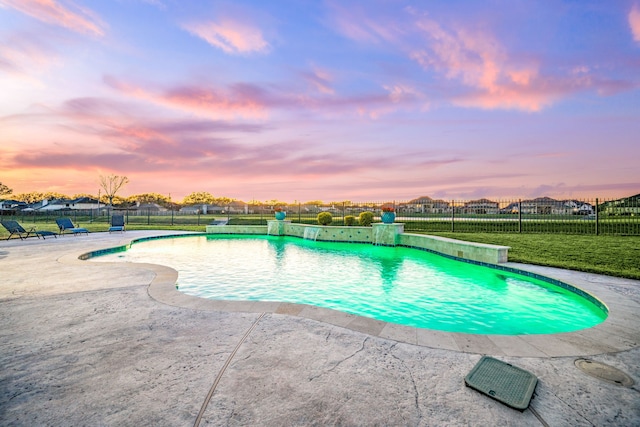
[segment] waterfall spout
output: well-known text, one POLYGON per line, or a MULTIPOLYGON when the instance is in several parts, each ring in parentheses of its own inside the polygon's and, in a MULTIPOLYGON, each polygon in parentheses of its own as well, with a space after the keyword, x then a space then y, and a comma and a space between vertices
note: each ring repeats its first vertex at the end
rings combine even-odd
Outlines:
POLYGON ((373 244, 375 245, 379 245, 380 240, 381 242, 380 236, 383 232, 383 230, 379 227, 377 227, 373 229, 373 244))
POLYGON ((279 235, 279 227, 277 222, 273 221, 269 221, 268 224, 267 231, 267 235, 279 235))
POLYGON ((303 238, 307 240, 311 240, 316 241, 318 235, 320 231, 320 228, 316 227, 305 227, 304 232, 303 238))

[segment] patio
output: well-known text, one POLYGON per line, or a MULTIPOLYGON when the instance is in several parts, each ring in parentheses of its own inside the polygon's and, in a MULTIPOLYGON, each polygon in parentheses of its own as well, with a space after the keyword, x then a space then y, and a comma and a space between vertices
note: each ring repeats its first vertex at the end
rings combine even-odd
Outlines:
POLYGON ((368 332, 366 319, 346 327, 299 310, 287 313, 285 308, 266 310, 258 304, 225 309, 211 300, 183 300, 175 290, 175 272, 165 267, 131 264, 93 263, 76 259, 80 254, 126 243, 134 238, 169 232, 129 231, 123 234, 92 233, 87 236, 61 236, 57 239, 0 242, 0 263, 3 279, 0 288, 0 317, 3 326, 0 336, 0 425, 251 425, 272 426, 295 425, 496 425, 530 426, 549 425, 640 425, 640 282, 540 267, 517 265, 592 290, 606 292, 613 319, 596 342, 592 333, 579 339, 559 336, 531 338, 524 354, 500 337, 455 337, 427 330, 415 331, 415 342, 390 333, 368 332), (539 380, 530 408, 519 413, 465 386, 463 379, 484 353, 534 373, 539 380), (584 357, 616 367, 636 381, 632 387, 625 387, 591 377, 576 368, 574 360, 584 357))

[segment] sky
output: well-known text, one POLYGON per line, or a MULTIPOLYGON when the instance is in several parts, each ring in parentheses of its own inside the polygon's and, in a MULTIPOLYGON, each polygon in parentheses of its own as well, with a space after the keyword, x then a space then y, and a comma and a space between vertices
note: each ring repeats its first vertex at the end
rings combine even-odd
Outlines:
POLYGON ((243 200, 350 200, 354 201, 409 200, 423 195, 438 199, 581 198, 615 198, 640 194, 640 0, 484 0, 414 1, 392 0, 233 0, 0 0, 0 182, 18 192, 98 193, 100 175, 125 175, 130 181, 118 194, 160 193, 178 201, 194 191, 243 200))

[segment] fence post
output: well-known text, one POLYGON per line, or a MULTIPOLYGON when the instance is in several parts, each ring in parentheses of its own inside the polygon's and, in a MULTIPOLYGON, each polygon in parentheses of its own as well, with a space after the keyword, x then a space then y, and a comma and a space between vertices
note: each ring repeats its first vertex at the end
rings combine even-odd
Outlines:
POLYGON ((518 232, 521 233, 522 233, 522 214, 521 199, 519 199, 518 204, 518 217, 519 223, 518 232))
POLYGON ((451 204, 452 206, 452 213, 451 217, 452 221, 451 226, 451 231, 454 232, 455 232, 455 220, 454 222, 455 216, 455 202, 453 199, 451 204))
POLYGON ((597 197, 596 200, 595 219, 595 234, 598 235, 599 233, 599 201, 597 197))
POLYGON ((298 205, 298 223, 301 223, 301 202, 299 202, 298 205))
POLYGON ((347 203, 343 202, 342 213, 342 220, 344 226, 345 224, 345 218, 346 208, 346 204, 347 203))
POLYGON ((147 211, 147 225, 150 225, 150 208, 148 208, 147 211))

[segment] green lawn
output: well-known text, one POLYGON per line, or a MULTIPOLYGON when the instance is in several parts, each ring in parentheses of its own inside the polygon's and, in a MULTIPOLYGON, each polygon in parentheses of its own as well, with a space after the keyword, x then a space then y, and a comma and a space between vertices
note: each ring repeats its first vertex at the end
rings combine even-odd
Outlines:
POLYGON ((488 233, 431 233, 440 236, 482 243, 510 246, 508 261, 556 267, 634 279, 640 279, 640 236, 605 236, 554 234, 510 234, 488 233))
MULTIPOLYGON (((474 233, 461 233, 437 232, 432 234, 457 239, 483 243, 510 246, 509 261, 555 267, 635 279, 640 280, 640 236, 608 236, 557 234, 474 233)), ((205 225, 180 225, 136 224, 128 223, 127 230, 158 229, 180 230, 205 232, 205 225)), ((26 222, 21 224, 26 228, 34 226, 39 230, 58 231, 55 222, 34 224, 26 222)), ((87 228, 93 232, 105 232, 108 228, 108 224, 79 222, 80 226, 87 228)), ((0 239, 6 239, 8 234, 3 227, 0 231, 0 239)))

